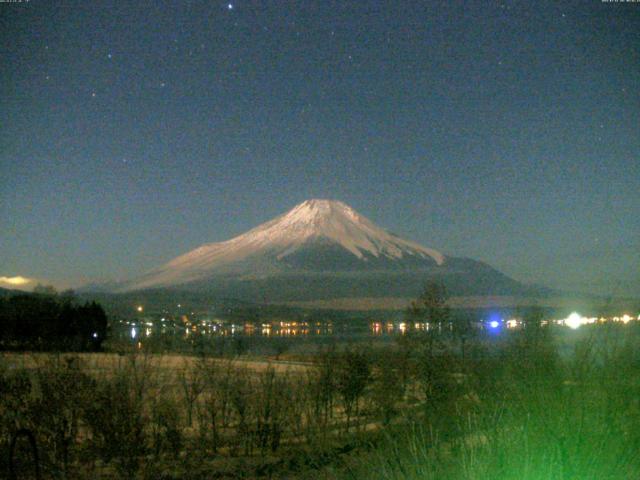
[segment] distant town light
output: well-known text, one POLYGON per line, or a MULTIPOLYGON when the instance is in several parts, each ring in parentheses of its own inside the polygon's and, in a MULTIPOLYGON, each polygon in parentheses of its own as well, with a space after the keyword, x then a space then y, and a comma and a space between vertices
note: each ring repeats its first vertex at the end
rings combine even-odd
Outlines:
POLYGON ((576 312, 572 312, 564 321, 564 324, 569 327, 573 329, 578 329, 583 323, 583 319, 581 315, 576 312))
POLYGON ((130 335, 131 333, 131 338, 134 339, 135 339, 137 334, 136 329, 137 328, 133 327, 131 329, 130 335))
POLYGON ((485 325, 492 330, 497 330, 501 327, 503 320, 502 316, 498 313, 494 312, 489 315, 489 316, 486 321, 485 325))
POLYGON ((143 312, 143 306, 139 305, 138 307, 137 305, 137 311, 139 312, 143 312))

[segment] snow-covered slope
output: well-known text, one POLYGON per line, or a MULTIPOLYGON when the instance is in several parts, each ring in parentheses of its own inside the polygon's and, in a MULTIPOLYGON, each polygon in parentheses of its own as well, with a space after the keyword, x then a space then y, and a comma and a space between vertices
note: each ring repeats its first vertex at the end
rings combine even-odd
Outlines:
MULTIPOLYGON (((200 281, 217 275, 268 272, 274 273, 291 269, 290 259, 297 258, 296 266, 300 267, 299 256, 312 250, 321 260, 328 250, 341 252, 340 259, 374 265, 412 262, 436 266, 444 265, 446 258, 443 254, 389 233, 358 213, 347 205, 339 201, 314 199, 305 201, 286 213, 239 236, 224 242, 206 244, 169 262, 165 265, 123 286, 120 290, 130 290, 174 286, 200 281)), ((313 266, 318 271, 318 261, 313 266)))

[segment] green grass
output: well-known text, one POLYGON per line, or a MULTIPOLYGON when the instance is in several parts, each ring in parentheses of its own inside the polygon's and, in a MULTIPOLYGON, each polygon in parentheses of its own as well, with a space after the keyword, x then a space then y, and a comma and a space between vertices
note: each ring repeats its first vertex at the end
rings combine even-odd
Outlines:
POLYGON ((448 422, 433 414, 388 432, 382 444, 369 454, 355 459, 330 474, 330 478, 395 480, 404 479, 492 480, 625 479, 639 478, 640 464, 640 366, 635 329, 626 331, 633 334, 624 338, 618 333, 594 328, 592 333, 573 345, 573 351, 560 359, 551 343, 543 343, 535 346, 514 342, 487 364, 483 371, 482 362, 470 362, 467 371, 467 393, 472 390, 474 394, 460 397, 440 407, 448 422))

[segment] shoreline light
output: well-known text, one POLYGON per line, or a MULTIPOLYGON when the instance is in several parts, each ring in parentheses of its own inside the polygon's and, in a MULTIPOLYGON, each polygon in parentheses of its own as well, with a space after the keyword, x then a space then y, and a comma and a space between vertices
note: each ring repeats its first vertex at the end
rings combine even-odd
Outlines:
POLYGON ((583 317, 579 314, 577 312, 573 312, 564 320, 564 324, 574 330, 579 328, 584 322, 583 317))

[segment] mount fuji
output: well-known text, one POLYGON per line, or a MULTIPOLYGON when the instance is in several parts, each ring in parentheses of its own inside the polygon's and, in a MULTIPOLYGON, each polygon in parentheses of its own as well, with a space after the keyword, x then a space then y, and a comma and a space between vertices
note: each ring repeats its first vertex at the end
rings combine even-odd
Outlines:
POLYGON ((205 293, 213 297, 220 297, 281 302, 363 297, 414 297, 426 281, 434 278, 444 283, 452 295, 520 295, 530 293, 530 288, 510 278, 484 263, 470 259, 453 257, 391 234, 340 201, 315 199, 305 201, 282 215, 230 240, 203 245, 137 278, 118 284, 115 290, 121 292, 169 289, 205 293))

